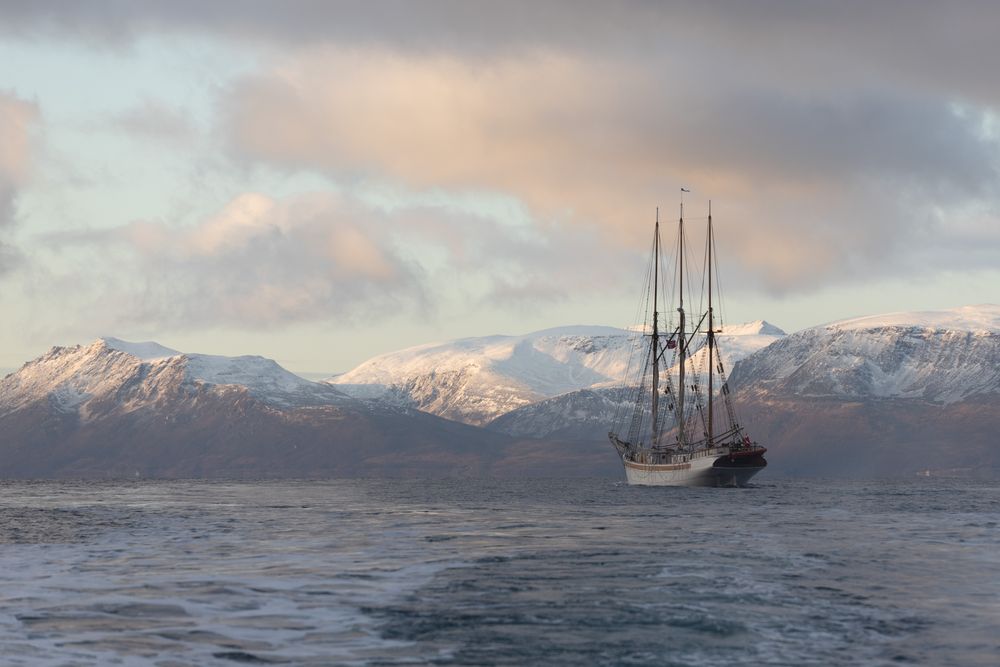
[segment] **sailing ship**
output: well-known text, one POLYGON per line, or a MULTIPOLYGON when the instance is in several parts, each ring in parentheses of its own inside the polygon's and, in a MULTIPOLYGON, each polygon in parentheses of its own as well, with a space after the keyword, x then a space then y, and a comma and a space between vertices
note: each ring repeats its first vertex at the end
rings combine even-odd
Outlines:
POLYGON ((659 213, 657 208, 651 264, 647 274, 642 323, 637 329, 641 339, 634 347, 622 387, 619 406, 609 438, 622 460, 629 485, 684 486, 743 486, 767 465, 764 447, 753 441, 737 418, 716 336, 721 333, 713 307, 713 283, 718 286, 718 275, 713 260, 716 253, 710 201, 707 222, 707 237, 702 282, 707 288, 700 301, 708 305, 689 320, 685 307, 686 249, 683 201, 680 210, 672 289, 663 289, 666 276, 662 270, 659 213), (671 315, 663 328, 659 319, 664 312, 676 312, 677 320, 671 315), (724 406, 720 421, 717 408, 720 397, 724 406), (660 301, 670 295, 670 307, 660 301))

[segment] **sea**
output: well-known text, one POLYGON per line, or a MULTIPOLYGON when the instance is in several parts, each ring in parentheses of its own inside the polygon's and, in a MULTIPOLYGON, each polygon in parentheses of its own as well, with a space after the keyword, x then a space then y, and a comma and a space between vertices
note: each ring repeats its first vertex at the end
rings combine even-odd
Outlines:
POLYGON ((767 479, 766 472, 754 487, 739 489, 638 488, 613 479, 453 479, 437 480, 0 482, 0 664, 5 666, 148 665, 163 667, 258 665, 990 665, 1000 665, 1000 482, 925 478, 860 481, 767 479))

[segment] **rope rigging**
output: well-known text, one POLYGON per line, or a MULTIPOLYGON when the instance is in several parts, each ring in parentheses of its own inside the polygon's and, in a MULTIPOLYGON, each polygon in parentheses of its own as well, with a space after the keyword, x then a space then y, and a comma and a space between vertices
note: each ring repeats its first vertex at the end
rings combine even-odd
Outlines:
POLYGON ((733 404, 717 333, 724 331, 721 308, 716 311, 715 305, 721 302, 722 285, 719 275, 715 237, 711 232, 711 217, 703 218, 710 224, 699 262, 693 261, 690 245, 684 242, 684 219, 682 210, 677 243, 664 248, 659 243, 659 221, 653 240, 653 249, 645 268, 645 291, 639 299, 633 332, 628 344, 628 357, 615 408, 613 439, 623 454, 642 461, 655 460, 654 452, 694 452, 701 448, 726 445, 742 434, 733 404), (723 412, 712 406, 719 398, 725 404, 723 412), (664 258, 673 267, 671 271, 663 271, 664 258), (718 412, 724 413, 726 424, 712 423, 720 421, 718 412), (697 310, 680 311, 681 306, 695 306, 697 310), (697 299, 692 299, 691 288, 697 288, 697 299), (692 276, 701 278, 698 286, 692 276))

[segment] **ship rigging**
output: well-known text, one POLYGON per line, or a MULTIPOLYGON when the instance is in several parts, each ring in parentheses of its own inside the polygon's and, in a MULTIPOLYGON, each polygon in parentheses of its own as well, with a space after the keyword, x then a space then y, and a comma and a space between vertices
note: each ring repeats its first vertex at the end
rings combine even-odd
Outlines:
POLYGON ((714 298, 718 285, 715 238, 709 201, 705 254, 702 277, 702 300, 692 327, 685 306, 685 278, 691 264, 687 257, 683 200, 678 220, 672 289, 663 290, 662 249, 658 208, 654 226, 651 259, 644 292, 643 321, 636 334, 646 339, 645 344, 636 345, 622 384, 619 406, 609 438, 622 460, 629 484, 689 486, 742 486, 768 464, 763 457, 766 449, 750 439, 734 408, 717 336, 724 329, 718 328, 714 298), (676 297, 676 310, 660 302, 666 294, 676 297), (672 315, 662 329, 660 318, 663 313, 676 312, 676 327, 672 315), (720 431, 716 413, 719 398, 724 406, 720 431))

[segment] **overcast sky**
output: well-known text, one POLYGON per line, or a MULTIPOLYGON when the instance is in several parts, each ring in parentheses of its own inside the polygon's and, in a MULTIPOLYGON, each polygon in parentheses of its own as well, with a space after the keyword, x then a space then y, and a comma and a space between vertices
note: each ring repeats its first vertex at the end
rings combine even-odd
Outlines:
POLYGON ((565 324, 630 325, 634 317, 655 207, 674 225, 682 186, 696 242, 711 198, 721 258, 726 320, 765 319, 789 331, 849 316, 1000 301, 1000 82, 1000 4, 992 2, 469 2, 118 1, 97 2, 0 2, 0 367, 14 367, 54 345, 87 342, 102 335, 151 340, 189 351, 270 356, 296 371, 341 372, 377 352, 458 336, 516 333, 565 324))

